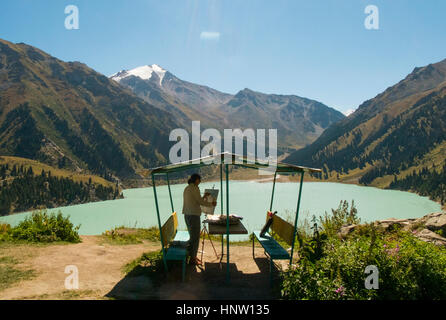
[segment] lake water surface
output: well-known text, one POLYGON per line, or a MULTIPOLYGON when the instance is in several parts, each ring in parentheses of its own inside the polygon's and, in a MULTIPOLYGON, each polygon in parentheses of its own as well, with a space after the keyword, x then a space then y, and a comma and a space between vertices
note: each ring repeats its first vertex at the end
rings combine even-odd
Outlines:
MULTIPOLYGON (((432 212, 440 211, 440 204, 412 193, 346 184, 321 182, 304 182, 299 220, 316 215, 322 215, 325 211, 330 212, 332 208, 337 208, 341 200, 354 201, 358 210, 358 214, 362 222, 368 222, 380 219, 393 218, 416 218, 432 212)), ((69 215, 72 222, 76 225, 81 224, 79 233, 83 235, 96 235, 117 226, 142 227, 157 226, 153 188, 144 188, 124 190, 124 199, 91 203, 53 209, 48 211, 56 211, 61 210, 64 215, 69 215)), ((265 221, 266 212, 269 207, 271 198, 272 182, 265 183, 240 181, 230 181, 230 212, 243 216, 243 223, 249 231, 261 228, 265 221)), ((273 210, 277 210, 280 216, 294 215, 296 208, 299 183, 276 183, 276 189, 273 210)), ((171 212, 167 186, 159 186, 157 190, 160 206, 162 223, 167 219, 171 212)), ((179 213, 179 228, 186 230, 184 220, 181 214, 182 204, 182 194, 185 184, 171 186, 175 210, 179 213)), ((0 222, 4 222, 15 225, 30 213, 22 213, 0 218, 0 222)), ((205 188, 220 187, 219 183, 200 183, 200 189, 203 193, 205 188)), ((220 198, 215 212, 220 213, 220 198)))

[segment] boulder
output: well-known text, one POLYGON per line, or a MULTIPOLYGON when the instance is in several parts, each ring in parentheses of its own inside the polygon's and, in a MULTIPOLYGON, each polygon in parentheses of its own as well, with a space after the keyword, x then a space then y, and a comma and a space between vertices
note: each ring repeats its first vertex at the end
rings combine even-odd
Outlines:
POLYGON ((353 231, 359 226, 354 224, 352 225, 346 225, 342 226, 338 233, 339 236, 343 238, 347 236, 349 234, 353 232, 353 231))
POLYGON ((384 230, 384 231, 388 231, 396 225, 402 228, 406 228, 410 226, 411 224, 415 222, 416 219, 400 219, 390 218, 390 219, 375 221, 374 224, 375 226, 384 230))
MULTIPOLYGON (((373 225, 385 232, 393 230, 397 226, 401 228, 402 230, 411 232, 413 231, 415 236, 421 240, 439 245, 446 246, 446 238, 434 232, 434 231, 443 230, 446 232, 446 212, 438 212, 436 213, 431 213, 423 217, 416 219, 411 218, 407 219, 400 219, 392 218, 373 222, 373 225)), ((360 225, 353 224, 349 225, 345 225, 341 227, 338 233, 338 237, 344 238, 360 227, 360 225)))
POLYGON ((431 231, 444 230, 446 231, 446 214, 440 213, 433 213, 426 216, 425 227, 431 231))
POLYGON ((424 229, 419 232, 415 233, 415 236, 421 240, 423 241, 432 243, 437 245, 446 246, 446 238, 442 237, 434 232, 431 232, 433 231, 426 229, 424 229))

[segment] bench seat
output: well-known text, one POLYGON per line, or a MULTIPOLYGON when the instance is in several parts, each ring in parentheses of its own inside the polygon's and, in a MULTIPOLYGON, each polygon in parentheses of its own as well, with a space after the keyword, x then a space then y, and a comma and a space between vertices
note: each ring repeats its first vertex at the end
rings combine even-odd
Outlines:
POLYGON ((161 228, 160 233, 162 247, 164 267, 167 273, 168 270, 167 261, 182 261, 182 279, 184 282, 185 278, 187 251, 187 247, 189 239, 189 233, 186 231, 177 231, 178 224, 178 220, 176 212, 173 212, 171 216, 167 220, 161 228))
POLYGON ((167 249, 165 259, 168 261, 182 261, 183 267, 182 276, 183 282, 185 277, 185 266, 187 255, 187 247, 189 239, 189 231, 177 231, 177 232, 174 238, 167 249))
POLYGON ((274 268, 273 260, 289 260, 291 265, 292 258, 291 254, 278 242, 271 236, 271 233, 274 233, 287 244, 293 247, 294 245, 295 229, 293 225, 276 215, 268 211, 266 218, 267 223, 271 217, 272 221, 269 227, 272 231, 262 236, 260 235, 261 231, 254 231, 252 238, 252 249, 254 259, 255 257, 255 240, 257 239, 263 248, 270 261, 270 280, 271 286, 273 283, 273 277, 272 272, 274 268))
POLYGON ((290 255, 287 250, 286 250, 274 239, 269 235, 267 234, 260 236, 260 231, 254 231, 253 233, 266 252, 273 260, 279 259, 290 259, 290 255))
POLYGON ((175 244, 179 244, 188 242, 189 240, 189 232, 187 231, 177 231, 177 232, 172 242, 175 244))

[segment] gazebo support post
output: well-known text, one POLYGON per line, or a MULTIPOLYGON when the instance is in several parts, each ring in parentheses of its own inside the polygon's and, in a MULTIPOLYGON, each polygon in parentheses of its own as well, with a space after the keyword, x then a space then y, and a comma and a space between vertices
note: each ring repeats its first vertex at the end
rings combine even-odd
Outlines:
POLYGON ((159 211, 159 207, 156 190, 155 182, 155 178, 153 174, 152 175, 152 181, 154 194, 156 210, 157 212, 157 217, 160 233, 160 237, 162 248, 162 250, 163 262, 166 273, 168 270, 167 263, 165 259, 165 254, 163 236, 161 230, 161 224, 159 211))
POLYGON ((290 258, 290 265, 291 267, 293 257, 295 242, 297 230, 297 226, 299 211, 300 206, 302 189, 304 176, 304 171, 302 171, 300 182, 298 198, 296 213, 295 218, 294 227, 294 231, 293 235, 291 251, 290 258))
POLYGON ((273 185, 271 198, 270 209, 268 210, 272 211, 273 202, 275 189, 276 179, 277 172, 274 173, 273 185))
POLYGON ((226 233, 227 239, 226 237, 227 253, 227 273, 226 280, 229 285, 230 281, 230 277, 229 258, 229 168, 228 164, 225 164, 226 178, 226 233))
MULTIPOLYGON (((221 196, 220 194, 221 202, 221 209, 220 211, 222 216, 224 212, 223 205, 224 205, 223 192, 223 164, 220 163, 220 188, 221 196)), ((222 256, 221 259, 223 256, 223 252, 224 248, 223 243, 224 245, 224 236, 222 233, 221 238, 221 252, 222 256)))
POLYGON ((166 176, 168 188, 170 201, 171 205, 172 213, 175 212, 173 203, 171 189, 169 179, 169 174, 167 173, 166 172, 166 176))
POLYGON ((221 198, 221 214, 222 216, 224 212, 223 209, 223 203, 224 205, 223 198, 223 166, 224 165, 220 164, 220 182, 221 198))

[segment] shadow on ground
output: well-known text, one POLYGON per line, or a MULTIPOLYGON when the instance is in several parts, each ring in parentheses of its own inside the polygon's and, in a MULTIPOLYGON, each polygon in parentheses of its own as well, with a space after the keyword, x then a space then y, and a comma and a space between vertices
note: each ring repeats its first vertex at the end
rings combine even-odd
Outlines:
MULTIPOLYGON (((169 271, 167 275, 161 267, 156 270, 150 267, 137 266, 120 281, 115 286, 105 297, 120 299, 212 299, 253 299, 258 300, 279 298, 276 278, 276 285, 271 288, 269 274, 269 261, 265 256, 253 258, 252 256, 236 263, 229 263, 230 275, 230 284, 226 283, 226 269, 227 265, 224 261, 220 264, 219 260, 207 262, 200 268, 188 265, 186 273, 186 281, 181 283, 181 264, 173 262, 169 264, 169 271), (240 264, 240 270, 236 266, 240 264)), ((277 279, 277 269, 275 273, 277 279)))

